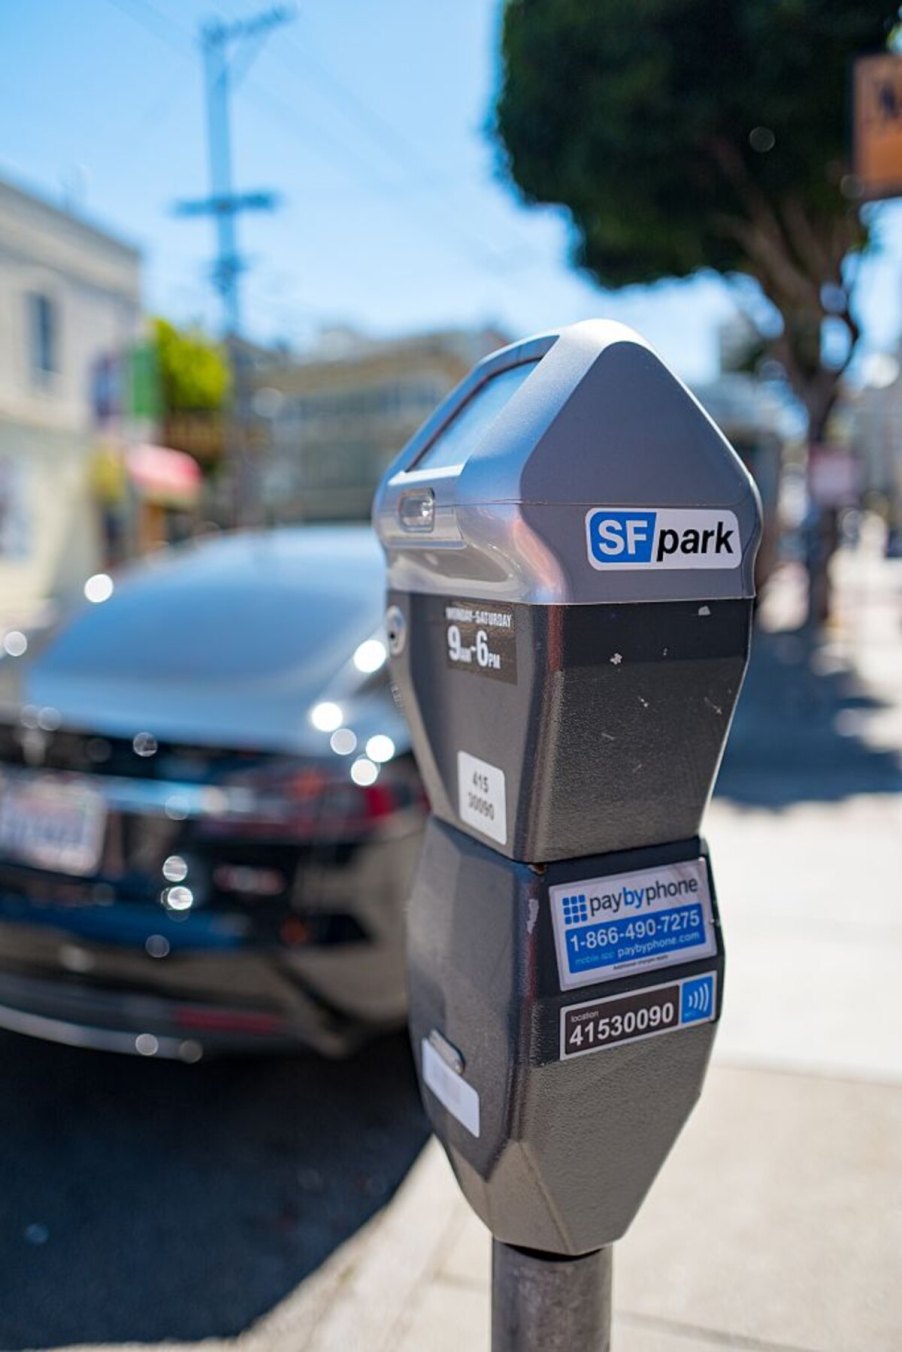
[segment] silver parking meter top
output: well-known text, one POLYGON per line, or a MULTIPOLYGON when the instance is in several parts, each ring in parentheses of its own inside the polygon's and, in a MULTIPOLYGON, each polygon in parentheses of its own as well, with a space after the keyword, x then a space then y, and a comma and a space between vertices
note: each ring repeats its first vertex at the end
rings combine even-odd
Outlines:
POLYGON ((636 333, 617 323, 594 320, 511 345, 480 363, 398 455, 377 492, 373 518, 388 560, 388 632, 392 672, 434 813, 515 858, 535 863, 689 837, 699 831, 747 659, 760 516, 757 490, 739 458, 694 398, 636 333))
POLYGON ((600 320, 580 323, 506 347, 479 363, 400 453, 381 483, 374 506, 374 524, 388 555, 390 591, 451 594, 514 603, 561 605, 753 597, 753 561, 761 525, 756 487, 732 448, 693 396, 635 332, 616 322, 600 320))

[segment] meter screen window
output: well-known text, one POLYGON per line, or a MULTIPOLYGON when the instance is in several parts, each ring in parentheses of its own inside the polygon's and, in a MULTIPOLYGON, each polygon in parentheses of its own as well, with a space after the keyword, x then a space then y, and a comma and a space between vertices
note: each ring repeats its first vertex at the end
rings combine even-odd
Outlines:
POLYGON ((487 379, 461 408, 411 468, 427 469, 462 467, 476 443, 533 371, 538 363, 538 359, 508 368, 487 379))

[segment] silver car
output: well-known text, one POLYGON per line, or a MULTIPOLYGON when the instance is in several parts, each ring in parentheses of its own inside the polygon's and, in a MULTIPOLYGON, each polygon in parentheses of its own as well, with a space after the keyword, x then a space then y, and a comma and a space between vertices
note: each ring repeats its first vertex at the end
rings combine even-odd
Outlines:
POLYGON ((0 1027, 80 1045, 195 1060, 205 1053, 308 1045, 328 1054, 344 1053, 369 1033, 398 1026, 404 1019, 403 904, 426 810, 403 719, 391 699, 381 632, 383 581, 381 555, 368 527, 329 527, 224 536, 172 551, 126 570, 75 615, 20 655, 0 661, 0 1027))

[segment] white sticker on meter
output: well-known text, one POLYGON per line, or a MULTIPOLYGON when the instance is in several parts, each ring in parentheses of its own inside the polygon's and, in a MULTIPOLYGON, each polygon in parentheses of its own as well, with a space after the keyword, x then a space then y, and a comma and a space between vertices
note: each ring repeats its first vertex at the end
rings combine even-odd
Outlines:
POLYGON ((443 1106, 476 1138, 480 1133, 480 1102, 478 1092, 445 1062, 427 1039, 423 1038, 421 1042, 421 1061, 423 1081, 443 1106))
POLYGON ((600 507, 590 509, 586 515, 588 559, 592 567, 601 571, 621 569, 728 569, 738 567, 742 559, 742 548, 737 517, 730 510, 654 508, 628 510, 600 507))
POLYGON ((463 822, 502 845, 506 844, 507 834, 505 776, 501 769, 463 751, 458 751, 458 812, 463 822))
POLYGON ((706 863, 699 858, 651 869, 555 885, 549 890, 561 988, 566 990, 715 955, 716 945, 706 863))

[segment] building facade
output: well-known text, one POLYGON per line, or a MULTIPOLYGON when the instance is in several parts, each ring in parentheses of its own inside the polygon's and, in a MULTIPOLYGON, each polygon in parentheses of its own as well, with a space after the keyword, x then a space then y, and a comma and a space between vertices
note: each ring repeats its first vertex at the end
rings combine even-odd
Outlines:
POLYGON ((108 354, 125 351, 135 340, 140 328, 139 252, 109 234, 7 182, 0 182, 0 622, 26 617, 37 603, 48 599, 66 602, 81 590, 85 578, 99 567, 101 547, 97 505, 91 482, 97 373, 108 354))
POLYGON ((766 383, 751 375, 728 371, 709 384, 694 388, 694 394, 731 443, 755 481, 762 500, 762 535, 756 561, 756 586, 761 589, 777 562, 780 530, 779 505, 784 448, 790 435, 786 409, 766 383))
POLYGON ((861 487, 864 498, 885 517, 892 541, 892 549, 896 556, 902 555, 902 348, 895 355, 881 353, 879 363, 871 359, 870 383, 859 389, 848 389, 844 403, 842 423, 848 442, 857 454, 861 470, 861 487))
POLYGON ((510 340, 492 329, 442 331, 386 340, 369 339, 345 330, 324 334, 316 348, 302 358, 257 360, 253 371, 260 451, 260 490, 266 519, 273 524, 302 521, 368 519, 374 490, 387 465, 435 407, 480 358, 510 340))

